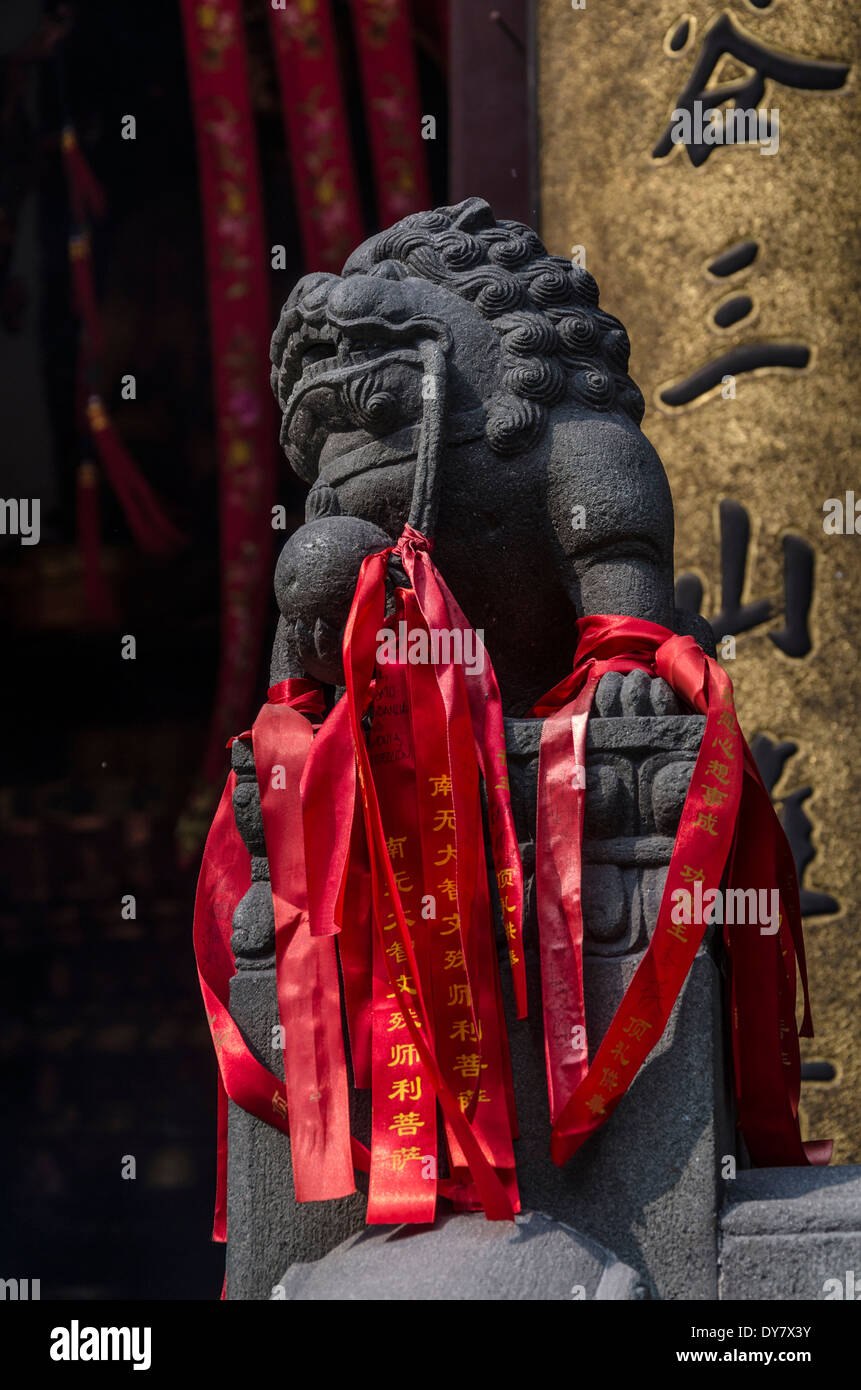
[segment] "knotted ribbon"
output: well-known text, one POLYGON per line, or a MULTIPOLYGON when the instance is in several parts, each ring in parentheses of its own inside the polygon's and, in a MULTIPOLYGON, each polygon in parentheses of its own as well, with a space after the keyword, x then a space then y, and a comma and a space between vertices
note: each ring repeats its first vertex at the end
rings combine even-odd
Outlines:
POLYGON ((367 1150, 350 1138, 346 1068, 340 1026, 337 968, 332 942, 309 938, 299 780, 314 735, 309 718, 320 718, 324 707, 319 685, 309 680, 287 680, 273 687, 251 730, 238 737, 251 738, 260 793, 274 907, 278 998, 285 1081, 281 1080, 253 1054, 229 1011, 229 983, 235 969, 230 943, 233 911, 251 884, 250 857, 236 827, 232 806, 237 774, 230 772, 206 842, 195 902, 194 943, 199 979, 219 1068, 217 1190, 213 1240, 226 1239, 227 1098, 290 1137, 297 1200, 316 1200, 345 1195, 355 1190, 352 1164, 367 1171, 367 1150))
POLYGON ((514 1121, 482 845, 479 773, 486 789, 490 837, 497 882, 505 891, 506 921, 518 1014, 525 1014, 526 998, 522 938, 522 878, 509 796, 501 703, 496 681, 483 647, 433 565, 427 538, 407 524, 399 543, 364 560, 344 636, 345 697, 325 721, 311 751, 302 780, 311 935, 338 932, 357 1078, 372 1079, 374 1116, 369 1222, 432 1220, 437 1190, 453 1196, 459 1206, 481 1205, 490 1219, 509 1219, 518 1211, 512 1145, 514 1121), (397 589, 396 620, 426 639, 447 632, 450 649, 436 661, 378 663, 379 634, 385 629, 386 577, 394 553, 402 563, 412 590, 397 589), (432 1112, 403 1108, 382 1128, 387 1101, 400 1098, 436 1097, 446 1123, 452 1181, 438 1184, 432 1112), (420 916, 408 916, 403 900, 419 871, 438 891, 421 897, 420 916), (473 670, 454 658, 468 636, 476 643, 473 670), (383 739, 396 737, 403 757, 389 761, 383 739), (421 1143, 392 1145, 389 1129, 421 1143), (411 772, 395 784, 391 772, 401 761, 411 772), (414 863, 413 878, 400 863, 405 848, 414 863), (393 1096, 382 1093, 386 1079, 396 1083, 393 1096), (440 899, 453 905, 444 918, 439 911, 440 899), (369 740, 362 721, 374 714, 369 740), (440 947, 444 924, 448 946, 440 947))
MULTIPOLYGON (((346 695, 312 734, 324 705, 316 682, 288 680, 272 688, 251 732, 275 911, 277 983, 285 1074, 283 1083, 253 1056, 228 1012, 231 913, 250 883, 249 858, 232 821, 232 772, 207 841, 195 912, 195 944, 201 983, 219 1064, 219 1189, 214 1236, 225 1238, 226 1097, 291 1136, 296 1199, 320 1200, 354 1191, 352 1166, 370 1172, 368 1222, 431 1222, 440 1194, 461 1210, 483 1208, 489 1219, 510 1219, 519 1208, 513 1154, 516 1119, 484 861, 480 785, 485 788, 491 845, 520 1018, 526 1014, 521 874, 508 791, 501 703, 489 659, 475 636, 473 670, 449 650, 427 661, 431 634, 473 632, 432 563, 427 540, 408 525, 398 543, 364 561, 344 636, 346 695), (338 944, 355 1083, 373 1090, 371 1154, 351 1136, 334 937, 338 944), (396 588, 394 622, 419 642, 420 660, 380 658, 389 560, 397 554, 413 588, 396 588), (444 1118, 450 1177, 438 1179, 436 1102, 444 1118)), ((801 1036, 812 1036, 797 879, 791 851, 737 722, 730 679, 694 641, 649 622, 606 614, 580 619, 574 670, 532 709, 544 721, 539 756, 536 874, 552 1157, 561 1167, 609 1117, 665 1030, 707 925, 675 914, 679 889, 778 888, 779 930, 723 921, 729 968, 735 1085, 740 1129, 757 1165, 826 1163, 831 1145, 801 1142, 798 1115, 800 1060, 795 1014, 796 964, 805 996, 801 1036), (596 687, 605 672, 640 670, 663 678, 689 708, 705 716, 705 730, 678 828, 654 934, 590 1065, 583 998, 581 856, 585 801, 586 727, 596 687)))
POLYGON ((797 878, 791 851, 736 719, 730 678, 694 641, 648 621, 608 615, 584 617, 577 624, 578 641, 573 672, 538 702, 531 713, 546 717, 540 745, 536 859, 536 878, 553 1159, 561 1167, 611 1115, 662 1034, 708 924, 678 919, 679 892, 701 884, 701 894, 727 887, 778 889, 780 908, 778 932, 763 933, 757 924, 723 923, 730 970, 733 1053, 739 1124, 752 1160, 759 1165, 790 1165, 828 1162, 831 1144, 802 1144, 799 1126, 800 1058, 795 1013, 797 960, 805 999, 801 1036, 812 1035, 797 878), (691 709, 706 716, 705 730, 677 832, 654 934, 590 1065, 586 1038, 582 956, 581 850, 585 802, 586 726, 597 684, 606 671, 628 672, 639 669, 662 678, 691 709))

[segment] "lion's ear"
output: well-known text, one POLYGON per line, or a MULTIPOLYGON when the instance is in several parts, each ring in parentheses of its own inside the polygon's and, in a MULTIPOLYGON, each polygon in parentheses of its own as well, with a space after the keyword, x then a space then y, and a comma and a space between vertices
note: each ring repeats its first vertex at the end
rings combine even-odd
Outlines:
POLYGON ((374 265, 367 273, 372 276, 379 278, 383 278, 394 281, 400 281, 409 277, 410 272, 408 267, 403 263, 390 259, 386 259, 374 265))
POLYGON ((470 197, 451 207, 441 210, 451 217, 453 227, 463 231, 472 233, 496 227, 496 220, 493 212, 486 200, 476 197, 470 197))

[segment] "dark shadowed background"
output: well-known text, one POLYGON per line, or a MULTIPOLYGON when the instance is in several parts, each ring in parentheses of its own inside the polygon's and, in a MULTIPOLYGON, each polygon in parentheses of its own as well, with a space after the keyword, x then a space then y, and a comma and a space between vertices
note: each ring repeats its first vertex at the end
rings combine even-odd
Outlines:
MULTIPOLYGON (((215 1064, 197 983, 190 937, 197 855, 180 867, 174 833, 202 760, 218 659, 218 489, 201 199, 179 0, 153 0, 144 7, 94 0, 65 5, 16 0, 0 13, 0 449, 3 498, 41 498, 39 545, 0 535, 0 590, 7 661, 2 689, 4 752, 0 783, 3 988, 0 1033, 3 1126, 0 1278, 40 1279, 42 1298, 210 1298, 220 1291, 224 1254, 209 1243, 215 1175, 215 1064), (100 568, 116 605, 113 619, 99 621, 88 607, 76 510, 76 473, 93 454, 75 407, 79 329, 69 271, 70 205, 59 141, 68 121, 106 196, 106 213, 93 228, 92 263, 104 338, 101 389, 123 443, 188 542, 168 559, 142 554, 105 477, 100 480, 100 568), (135 113, 138 138, 119 139, 122 114, 135 113), (121 402, 120 378, 135 373, 137 398, 121 402), (120 659, 121 636, 135 634, 137 660, 120 659), (135 917, 121 911, 128 894, 135 896, 135 917)), ((422 112, 436 114, 437 136, 424 151, 435 205, 479 191, 501 215, 531 220, 525 3, 455 7, 450 30, 445 0, 417 0, 409 9, 422 112)), ((287 267, 269 274, 271 321, 304 266, 264 0, 246 0, 245 35, 264 195, 267 242, 286 246, 287 267)), ((378 230, 366 124, 348 3, 332 4, 366 232, 378 230)), ((277 494, 292 526, 301 522, 304 487, 282 465, 277 494)), ((266 686, 269 635, 261 650, 256 706, 266 686)), ((270 636, 277 616, 273 599, 266 613, 270 636)))

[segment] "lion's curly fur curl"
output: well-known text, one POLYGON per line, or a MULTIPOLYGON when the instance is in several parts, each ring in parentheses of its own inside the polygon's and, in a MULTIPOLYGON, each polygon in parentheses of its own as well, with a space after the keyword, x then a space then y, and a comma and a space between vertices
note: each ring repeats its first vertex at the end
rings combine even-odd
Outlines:
POLYGON ((630 348, 626 331, 617 319, 598 308, 598 285, 586 270, 561 257, 550 255, 534 230, 518 222, 495 219, 489 204, 475 197, 455 206, 411 215, 365 244, 375 263, 396 261, 414 276, 425 278, 471 301, 502 337, 503 389, 488 405, 487 440, 499 454, 518 453, 536 442, 547 422, 547 408, 566 397, 593 411, 621 410, 639 425, 644 413, 643 396, 627 372, 630 348))
MULTIPOLYGON (((378 273, 426 279, 470 301, 501 337, 501 386, 486 403, 486 435, 491 448, 501 455, 520 454, 536 443, 547 425, 549 408, 564 399, 596 412, 623 411, 638 425, 644 414, 643 396, 628 374, 629 340, 620 321, 598 308, 598 286, 587 270, 561 257, 549 255, 537 234, 524 224, 508 220, 497 221, 487 201, 473 197, 457 205, 411 215, 365 242, 346 262, 342 275, 378 273)), ((280 389, 280 368, 294 313, 286 305, 272 341, 272 385, 277 396, 280 389)), ((329 276, 320 275, 315 294, 324 294, 329 276)))

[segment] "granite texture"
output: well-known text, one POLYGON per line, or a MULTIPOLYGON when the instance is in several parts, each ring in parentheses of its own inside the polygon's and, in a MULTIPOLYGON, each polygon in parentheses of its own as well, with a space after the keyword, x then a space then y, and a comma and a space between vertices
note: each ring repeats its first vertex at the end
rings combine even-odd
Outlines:
POLYGON ((725 1203, 720 1224, 720 1299, 725 1300, 861 1300, 861 1165, 830 1168, 761 1169, 744 1172, 725 1184, 725 1203))
POLYGON ((295 1301, 514 1301, 631 1300, 648 1296, 636 1273, 605 1248, 539 1212, 517 1217, 515 1224, 487 1222, 481 1214, 439 1218, 434 1227, 374 1227, 354 1236, 316 1264, 295 1264, 289 1268, 272 1297, 295 1301))

